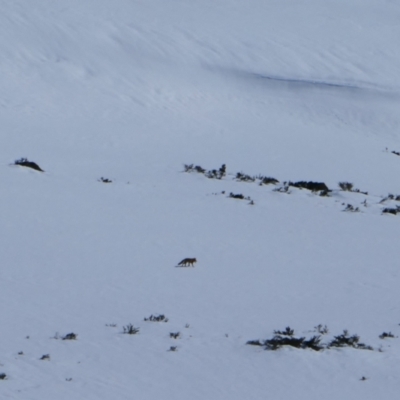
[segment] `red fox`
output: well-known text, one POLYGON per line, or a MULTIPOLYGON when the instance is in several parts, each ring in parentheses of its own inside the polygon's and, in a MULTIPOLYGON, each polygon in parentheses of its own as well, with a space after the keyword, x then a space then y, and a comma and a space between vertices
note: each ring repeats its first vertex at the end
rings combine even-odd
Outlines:
POLYGON ((186 258, 184 259, 180 262, 179 262, 178 266, 190 266, 194 267, 194 263, 198 262, 197 261, 196 258, 186 258))

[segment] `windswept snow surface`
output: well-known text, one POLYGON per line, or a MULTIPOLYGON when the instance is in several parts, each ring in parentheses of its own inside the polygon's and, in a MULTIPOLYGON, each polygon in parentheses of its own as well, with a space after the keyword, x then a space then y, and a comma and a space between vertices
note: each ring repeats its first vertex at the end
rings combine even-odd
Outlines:
POLYGON ((381 214, 385 207, 396 209, 400 201, 383 199, 389 193, 399 195, 400 158, 391 151, 400 151, 400 3, 392 0, 278 0, 82 0, 4 1, 0 1, 0 207, 1 259, 0 300, 1 313, 0 370, 7 378, 0 381, 0 398, 24 400, 194 399, 370 400, 396 398, 400 390, 399 215, 381 214), (245 343, 249 340, 272 338, 274 330, 293 327, 296 336, 311 337, 318 323, 329 327, 321 342, 327 343, 346 329, 375 350, 345 348, 320 351, 286 348, 271 352, 245 343), (326 197, 290 186, 289 193, 273 191, 287 181, 323 181, 333 191, 326 197), (213 170, 226 163, 228 174, 219 181, 197 173, 184 173, 184 163, 213 170), (236 172, 274 177, 281 182, 275 186, 235 181, 236 172), (12 164, 22 156, 39 164, 44 173, 12 164), (339 191, 338 182, 346 181, 368 194, 339 191), (197 257, 195 268, 175 268, 184 257, 197 257), (169 322, 149 322, 142 319, 164 313, 169 322), (128 323, 140 328, 137 335, 122 334, 128 323), (229 198, 229 193, 248 195, 254 202, 229 198), (77 340, 60 340, 70 332, 78 334, 77 340), (349 203, 360 212, 342 212, 349 203), (392 333, 395 338, 379 339, 382 332, 392 333), (170 338, 170 333, 181 332, 178 339, 170 338), (113 181, 107 184, 98 181, 102 177, 113 181))

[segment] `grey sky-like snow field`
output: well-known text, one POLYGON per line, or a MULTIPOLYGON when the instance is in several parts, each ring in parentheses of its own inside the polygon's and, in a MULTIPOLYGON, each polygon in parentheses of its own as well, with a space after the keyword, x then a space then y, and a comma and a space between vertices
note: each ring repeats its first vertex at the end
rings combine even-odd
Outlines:
POLYGON ((400 152, 400 2, 395 0, 278 0, 118 0, 0 1, 0 313, 1 319, 0 370, 7 378, 0 381, 0 399, 33 400, 186 399, 197 400, 317 400, 397 399, 400 388, 400 347, 399 260, 400 216, 382 212, 384 208, 396 209, 400 202, 386 197, 400 195, 400 158, 391 151, 400 152), (330 329, 321 339, 326 344, 346 329, 375 350, 329 348, 319 352, 288 347, 273 352, 245 344, 250 340, 264 340, 290 325, 297 337, 312 337, 319 323, 330 329), (288 193, 273 191, 289 181, 322 181, 332 190, 327 197, 291 186, 288 193), (195 164, 211 171, 226 163, 227 173, 220 181, 197 173, 184 173, 184 164, 195 164), (235 180, 236 172, 278 178, 276 186, 235 180), (13 164, 22 156, 39 164, 44 173, 13 164), (184 257, 197 257, 196 267, 175 268, 184 257), (338 182, 350 182, 363 193, 341 191, 338 182), (143 319, 164 313, 169 322, 150 322, 143 319), (122 334, 129 323, 141 329, 137 335, 122 334), (228 193, 242 194, 255 202, 230 198, 228 193), (70 332, 77 333, 77 340, 60 339, 70 332), (380 339, 382 332, 393 333, 394 338, 380 339), (343 212, 349 203, 359 212, 343 212), (107 184, 98 181, 102 177, 113 181, 107 184), (181 333, 175 340, 169 333, 181 333))

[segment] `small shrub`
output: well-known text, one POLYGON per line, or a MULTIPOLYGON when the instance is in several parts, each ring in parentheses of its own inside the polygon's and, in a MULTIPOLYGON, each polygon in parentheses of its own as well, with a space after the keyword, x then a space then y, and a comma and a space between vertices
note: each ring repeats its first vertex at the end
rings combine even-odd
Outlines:
POLYGON ((264 346, 264 342, 260 342, 260 340, 251 340, 246 343, 247 345, 260 346, 264 346))
POLYGON ((15 160, 14 164, 17 165, 27 167, 41 172, 45 172, 39 167, 39 165, 34 162, 30 161, 26 158, 22 158, 18 160, 15 160))
POLYGON ((260 181, 260 186, 265 185, 272 184, 276 184, 280 182, 276 179, 271 177, 262 176, 264 175, 252 176, 248 175, 241 172, 237 172, 235 179, 239 181, 246 182, 255 182, 256 180, 260 181))
POLYGON ((368 195, 368 192, 364 191, 362 191, 359 189, 355 189, 351 191, 354 193, 357 193, 365 195, 368 195))
POLYGON ((389 194, 380 201, 379 204, 381 204, 387 201, 388 200, 392 200, 394 199, 394 195, 389 193, 389 194))
POLYGON ((264 341, 256 340, 250 340, 245 344, 264 347, 267 350, 277 350, 285 346, 288 346, 300 349, 311 349, 315 351, 319 351, 327 348, 336 347, 350 347, 358 349, 373 350, 372 347, 359 342, 359 335, 354 335, 350 336, 346 330, 340 336, 335 336, 333 340, 327 344, 321 344, 321 335, 328 334, 328 330, 327 326, 318 325, 315 329, 320 335, 315 335, 308 339, 304 337, 295 337, 293 329, 289 327, 282 331, 276 330, 273 337, 264 341))
POLYGON ((7 377, 8 376, 4 373, 0 373, 0 380, 5 380, 7 377))
POLYGON ((170 338, 176 339, 180 338, 180 332, 170 332, 170 338))
POLYGON ((219 169, 219 170, 214 169, 206 172, 205 175, 207 177, 211 179, 222 179, 225 175, 226 177, 226 166, 224 163, 219 169))
POLYGON ((284 328, 286 329, 282 331, 276 330, 274 332, 275 335, 292 336, 294 335, 294 330, 292 329, 288 326, 288 327, 284 328))
POLYGON ((324 197, 330 197, 329 193, 331 192, 328 190, 323 190, 319 192, 319 196, 324 197))
POLYGON ((72 332, 68 334, 63 337, 62 336, 62 340, 76 340, 77 338, 77 334, 76 334, 72 332))
POLYGON ((161 314, 157 316, 151 315, 147 318, 144 318, 144 321, 159 322, 168 322, 168 318, 165 317, 165 315, 161 315, 161 314))
POLYGON ((358 335, 354 335, 350 336, 347 330, 344 330, 342 334, 334 337, 334 339, 329 343, 327 347, 352 347, 358 349, 374 350, 373 349, 373 348, 364 344, 359 342, 360 337, 358 335))
POLYGON ((338 184, 341 190, 346 191, 351 191, 353 190, 353 186, 354 186, 352 183, 348 182, 339 182, 338 184))
POLYGON ((174 352, 177 351, 177 346, 170 346, 170 349, 168 351, 174 352))
POLYGON ((384 332, 380 335, 379 336, 380 339, 391 338, 395 338, 395 336, 390 332, 386 333, 388 332, 384 332))
POLYGON ((123 332, 124 334, 128 334, 133 335, 139 333, 140 328, 135 328, 132 324, 128 324, 128 325, 123 327, 123 332))
POLYGON ((195 166, 192 164, 186 165, 188 164, 184 164, 184 172, 190 172, 205 173, 206 171, 205 169, 200 166, 195 166))
POLYGON ((299 181, 297 182, 288 182, 288 185, 302 189, 306 189, 311 191, 314 192, 325 191, 329 191, 329 189, 326 184, 322 182, 303 181, 299 181))
POLYGON ((260 175, 256 178, 260 180, 260 185, 263 185, 276 184, 280 182, 276 179, 271 177, 262 176, 260 175))
POLYGON ((282 331, 276 330, 274 332, 274 337, 263 341, 257 340, 252 340, 247 342, 247 344, 257 346, 263 346, 267 350, 277 350, 283 347, 283 346, 287 346, 304 349, 308 348, 317 351, 324 349, 320 342, 320 336, 314 336, 307 340, 303 337, 298 338, 294 337, 294 330, 287 326, 286 329, 282 331))
POLYGON ((289 190, 289 185, 286 185, 273 189, 274 192, 285 193, 290 194, 291 192, 289 190))
POLYGON ((112 183, 112 180, 102 177, 97 181, 104 183, 112 183))
POLYGON ((348 205, 341 211, 350 212, 358 212, 360 211, 358 207, 354 207, 354 206, 350 204, 346 204, 348 205))
POLYGON ((316 330, 319 334, 324 335, 329 333, 329 329, 328 329, 327 325, 324 325, 320 324, 315 327, 314 326, 315 332, 316 330))
POLYGON ((400 156, 400 152, 392 151, 392 153, 398 156, 400 156))
POLYGON ((257 179, 254 177, 250 177, 252 176, 239 172, 236 175, 235 179, 239 181, 246 182, 253 182, 257 179))
POLYGON ((384 208, 382 211, 383 214, 387 213, 390 214, 396 215, 400 210, 400 208, 398 207, 394 208, 384 208))
POLYGON ((248 195, 247 197, 242 194, 234 194, 231 192, 228 197, 230 198, 243 200, 247 200, 251 201, 251 199, 248 195))
POLYGON ((50 355, 49 354, 45 354, 39 359, 42 360, 50 360, 50 355))

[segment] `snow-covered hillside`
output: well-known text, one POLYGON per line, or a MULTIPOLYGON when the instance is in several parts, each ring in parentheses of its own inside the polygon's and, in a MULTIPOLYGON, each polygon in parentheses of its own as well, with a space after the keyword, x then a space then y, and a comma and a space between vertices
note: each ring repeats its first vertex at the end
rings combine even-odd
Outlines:
POLYGON ((24 400, 73 399, 283 399, 395 399, 400 387, 399 233, 400 157, 400 47, 400 5, 398 1, 354 0, 200 0, 103 0, 33 1, 0 1, 0 224, 2 261, 0 285, 1 329, 0 362, 0 398, 24 400), (245 344, 251 340, 266 340, 290 326, 296 338, 318 335, 325 346, 346 329, 374 350, 329 346, 320 351, 286 346, 275 351, 245 344), (312 191, 292 186, 301 180, 324 183, 330 191, 312 191), (280 182, 260 185, 260 180, 237 179, 237 173, 274 178, 280 182), (14 163, 24 157, 40 165, 44 173, 14 163), (175 267, 185 257, 198 258, 194 268, 175 267), (208 172, 225 164, 227 173, 215 178, 206 177, 208 172), (164 315, 169 321, 144 321, 151 316, 164 315), (339 182, 353 183, 352 191, 341 190, 339 182), (140 331, 136 334, 124 334, 130 323, 140 331), (190 165, 203 167, 207 172, 186 171, 190 165), (76 340, 62 340, 69 332, 77 335, 76 340))

